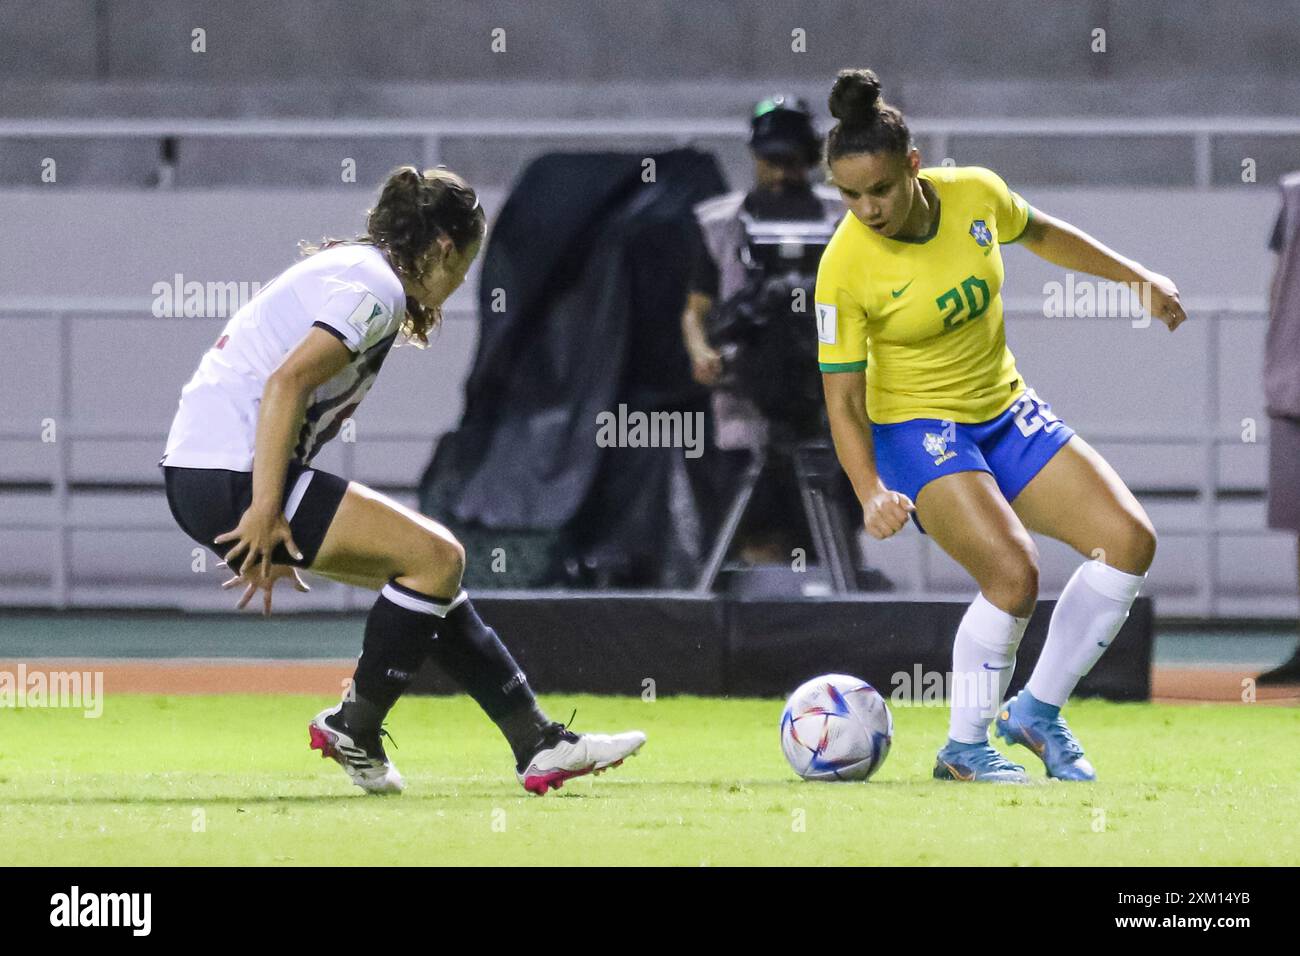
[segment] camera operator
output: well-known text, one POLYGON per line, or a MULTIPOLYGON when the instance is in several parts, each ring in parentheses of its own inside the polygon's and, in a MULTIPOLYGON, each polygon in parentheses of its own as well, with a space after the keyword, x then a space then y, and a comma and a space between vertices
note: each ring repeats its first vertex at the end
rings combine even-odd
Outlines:
MULTIPOLYGON (((714 388, 715 445, 724 463, 715 477, 722 488, 734 488, 745 465, 769 440, 769 424, 751 401, 719 386, 724 376, 724 358, 709 341, 706 329, 711 312, 741 291, 752 278, 740 256, 747 240, 743 220, 839 221, 844 211, 835 190, 811 185, 812 174, 820 165, 822 144, 805 101, 780 94, 759 102, 753 111, 749 144, 754 160, 754 187, 747 192, 735 191, 700 204, 694 211, 701 231, 681 326, 695 381, 714 388)), ((771 468, 759 483, 739 535, 741 558, 751 563, 788 561, 791 547, 803 536, 800 496, 789 466, 771 468)))

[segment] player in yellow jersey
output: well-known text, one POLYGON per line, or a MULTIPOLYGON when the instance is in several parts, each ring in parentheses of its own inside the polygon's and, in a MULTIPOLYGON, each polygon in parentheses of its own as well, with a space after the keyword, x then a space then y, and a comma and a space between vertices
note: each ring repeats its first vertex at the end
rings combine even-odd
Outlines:
POLYGON ((938 753, 934 774, 939 779, 1024 782, 1027 774, 990 745, 987 728, 996 715, 998 736, 1034 750, 1052 778, 1093 781, 1096 774, 1059 712, 1081 677, 1091 670, 1126 619, 1154 556, 1157 539, 1147 514, 1112 468, 1027 387, 1005 342, 1000 246, 1015 242, 1056 265, 1115 281, 1145 283, 1153 315, 1174 330, 1185 318, 1174 282, 1112 251, 1074 227, 1031 207, 993 172, 978 167, 922 168, 903 116, 880 98, 880 82, 870 70, 842 70, 829 97, 837 123, 826 139, 830 179, 849 209, 820 262, 816 293, 819 357, 834 445, 864 509, 866 529, 878 540, 891 536, 911 518, 972 575, 981 590, 960 622, 954 646, 949 740, 938 753), (1046 645, 1023 691, 1004 705, 1019 643, 1038 596, 1038 556, 1029 531, 1060 539, 1088 558, 1070 579, 1052 614, 1046 645))

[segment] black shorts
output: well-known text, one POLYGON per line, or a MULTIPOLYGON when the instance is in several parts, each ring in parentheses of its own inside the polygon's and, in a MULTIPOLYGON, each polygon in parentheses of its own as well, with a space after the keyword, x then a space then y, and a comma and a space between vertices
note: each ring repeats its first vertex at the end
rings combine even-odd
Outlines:
MULTIPOLYGON (((252 500, 252 472, 176 467, 163 465, 164 483, 171 512, 181 529, 194 540, 218 553, 223 559, 235 542, 214 543, 215 537, 235 529, 252 500)), ((348 481, 342 477, 294 462, 288 466, 282 505, 296 543, 304 557, 300 560, 292 557, 282 543, 271 554, 274 563, 310 568, 348 487, 348 481)))

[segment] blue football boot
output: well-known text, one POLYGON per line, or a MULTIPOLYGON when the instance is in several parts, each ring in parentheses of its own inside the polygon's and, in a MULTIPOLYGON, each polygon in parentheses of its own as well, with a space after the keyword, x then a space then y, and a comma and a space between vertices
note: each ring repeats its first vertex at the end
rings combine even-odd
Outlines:
POLYGON ((1013 783, 1028 783, 1029 779, 1023 767, 1010 761, 989 744, 979 745, 955 744, 951 740, 938 752, 933 775, 935 779, 968 782, 1013 783))
POLYGON ((996 734, 1009 743, 1026 746, 1042 759, 1049 777, 1067 781, 1096 781, 1095 771, 1057 708, 1036 700, 1026 689, 1002 706, 995 721, 996 734))

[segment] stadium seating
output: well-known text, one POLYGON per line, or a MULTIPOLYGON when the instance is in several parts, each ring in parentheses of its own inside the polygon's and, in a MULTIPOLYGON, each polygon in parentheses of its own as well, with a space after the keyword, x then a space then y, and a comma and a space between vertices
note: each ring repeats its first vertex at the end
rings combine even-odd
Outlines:
MULTIPOLYGON (((170 524, 154 467, 179 388, 222 319, 151 317, 155 282, 266 280, 290 261, 296 241, 353 232, 380 176, 398 162, 447 163, 479 186, 490 214, 529 158, 552 149, 652 149, 686 141, 717 152, 733 183, 749 179, 744 114, 756 96, 780 88, 806 96, 821 113, 828 79, 840 65, 872 65, 886 78, 886 95, 907 109, 926 159, 990 165, 1030 199, 1177 279, 1193 319, 1175 337, 1115 320, 1044 318, 1043 288, 1057 273, 1021 250, 1007 254, 1009 340, 1037 391, 1102 450, 1141 493, 1163 537, 1150 585, 1163 613, 1296 613, 1293 544, 1262 527, 1267 428, 1259 382, 1276 179, 1300 158, 1300 63, 1275 35, 1269 15, 1206 4, 1093 2, 1008 29, 1016 3, 992 18, 975 6, 948 8, 943 39, 927 39, 926 14, 903 0, 872 4, 869 20, 855 3, 745 5, 743 15, 677 0, 657 5, 566 1, 535 8, 491 0, 430 15, 414 2, 365 9, 341 2, 209 5, 141 0, 130 17, 113 6, 51 0, 57 16, 25 17, 21 4, 0 4, 0 202, 9 236, 40 236, 41 242, 10 243, 0 265, 0 374, 10 415, 0 434, 0 603, 46 603, 52 593, 114 601, 128 593, 201 606, 213 599, 176 558, 191 546, 170 524), (634 6, 644 28, 663 34, 654 48, 624 42, 621 21, 634 6), (75 485, 65 530, 49 486, 63 477, 75 485), (54 419, 70 443, 41 441, 43 420, 54 419), (57 158, 58 183, 39 182, 44 158, 57 158), (1099 26, 1107 30, 1107 52, 1092 52, 1089 36, 1099 26), (494 28, 506 29, 507 54, 488 49, 494 28), (791 50, 792 30, 806 30, 807 53, 791 50), (1187 50, 1197 50, 1197 78, 1185 80, 1187 50), (581 15, 586 29, 570 34, 555 25, 581 15), (191 51, 193 28, 205 29, 206 52, 191 51), (355 161, 355 183, 339 175, 343 159, 355 161), (1251 420, 1257 441, 1237 441, 1251 420)), ((460 292, 433 351, 396 353, 358 418, 358 447, 334 443, 320 463, 406 495, 439 435, 454 425, 475 337, 471 292, 460 292)), ((964 592, 967 580, 939 551, 912 533, 871 548, 905 591, 964 592)), ((1044 590, 1059 588, 1074 563, 1064 550, 1043 542, 1044 590)), ((307 600, 331 607, 346 589, 324 588, 307 600)), ((1300 3, 1286 2, 1272 16, 1298 18, 1300 3)))

